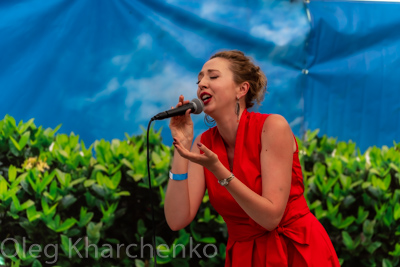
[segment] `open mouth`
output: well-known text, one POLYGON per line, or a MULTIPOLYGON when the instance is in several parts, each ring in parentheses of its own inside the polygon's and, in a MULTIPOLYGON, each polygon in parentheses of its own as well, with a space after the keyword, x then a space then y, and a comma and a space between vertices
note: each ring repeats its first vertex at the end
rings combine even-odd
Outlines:
POLYGON ((207 93, 202 93, 201 96, 201 100, 203 101, 204 105, 208 104, 211 100, 212 96, 207 93))

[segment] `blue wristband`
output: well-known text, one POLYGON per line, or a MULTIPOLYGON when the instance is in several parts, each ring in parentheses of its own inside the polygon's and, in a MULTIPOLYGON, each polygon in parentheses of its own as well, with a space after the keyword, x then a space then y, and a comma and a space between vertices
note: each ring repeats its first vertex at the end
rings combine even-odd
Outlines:
POLYGON ((188 177, 188 173, 180 174, 173 174, 170 170, 169 174, 169 178, 172 180, 178 180, 176 181, 186 180, 188 177))

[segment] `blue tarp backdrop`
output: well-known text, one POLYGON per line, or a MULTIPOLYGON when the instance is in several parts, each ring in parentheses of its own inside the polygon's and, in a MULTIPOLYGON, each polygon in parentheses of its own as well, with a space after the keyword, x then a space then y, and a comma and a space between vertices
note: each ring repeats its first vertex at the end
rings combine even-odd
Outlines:
MULTIPOLYGON (((98 139, 124 138, 124 133, 141 134, 140 125, 146 126, 152 116, 175 105, 180 93, 189 99, 196 97, 197 74, 206 60, 215 52, 225 49, 239 49, 252 57, 266 73, 268 80, 268 92, 262 105, 254 110, 267 113, 279 113, 286 117, 296 135, 301 136, 306 129, 321 129, 321 133, 346 141, 352 138, 363 150, 372 145, 390 145, 400 139, 400 26, 400 3, 326 1, 312 1, 306 4, 299 1, 217 1, 213 0, 195 1, 117 0, 113 1, 79 0, 1 0, 0 5, 0 50, 0 76, 1 96, 0 115, 11 114, 17 121, 35 118, 35 124, 55 128, 59 123, 63 125, 59 132, 79 134, 84 141, 89 144, 98 139)), ((168 129, 168 121, 156 121, 155 128, 163 127, 162 135, 166 144, 172 142, 168 129)), ((194 116, 196 135, 206 129, 202 115, 194 116)))
POLYGON ((363 149, 373 145, 393 145, 393 140, 400 141, 400 1, 391 3, 380 1, 349 1, 345 2, 329 1, 311 1, 308 6, 311 16, 311 32, 309 38, 307 50, 307 68, 308 72, 304 92, 304 115, 305 127, 311 129, 320 128, 322 133, 344 140, 352 139, 363 149))

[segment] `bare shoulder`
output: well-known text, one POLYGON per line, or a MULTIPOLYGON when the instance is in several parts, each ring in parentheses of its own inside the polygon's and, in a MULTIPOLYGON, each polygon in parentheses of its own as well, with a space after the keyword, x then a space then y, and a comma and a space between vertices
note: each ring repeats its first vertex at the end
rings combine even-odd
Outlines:
POLYGON ((294 140, 293 134, 290 126, 286 119, 282 115, 276 114, 272 114, 267 117, 264 123, 262 133, 262 140, 263 146, 282 147, 284 143, 285 143, 296 150, 296 146, 294 140))
POLYGON ((291 129, 289 124, 285 118, 281 115, 277 114, 270 114, 265 120, 263 127, 263 132, 267 133, 268 132, 272 133, 275 132, 282 132, 287 131, 291 132, 291 129))

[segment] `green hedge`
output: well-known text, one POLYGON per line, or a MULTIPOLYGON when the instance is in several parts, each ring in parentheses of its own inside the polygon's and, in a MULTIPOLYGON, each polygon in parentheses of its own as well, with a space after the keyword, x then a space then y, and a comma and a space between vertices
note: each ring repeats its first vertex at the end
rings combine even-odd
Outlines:
POLYGON ((344 266, 398 266, 400 254, 400 206, 399 202, 400 194, 400 144, 394 143, 393 147, 389 148, 385 146, 380 149, 376 147, 370 147, 363 155, 353 142, 339 142, 335 139, 325 136, 321 138, 317 136, 318 131, 308 132, 300 146, 301 154, 300 159, 303 167, 307 201, 311 210, 324 226, 329 234, 339 257, 344 266))
MULTIPOLYGON (((163 212, 163 204, 172 151, 171 147, 161 144, 160 132, 150 131, 150 143, 153 191, 149 192, 146 166, 145 133, 138 136, 126 136, 125 140, 97 141, 88 148, 75 134, 56 134, 58 127, 54 130, 37 127, 32 121, 17 123, 8 115, 0 123, 0 240, 1 244, 0 265, 19 266, 152 266, 150 250, 152 231, 150 196, 154 198, 157 241, 159 251, 158 264, 165 266, 222 266, 224 261, 227 230, 223 220, 211 207, 206 195, 194 221, 185 229, 175 232, 168 229, 163 212)), ((398 224, 400 216, 399 191, 400 144, 380 149, 373 146, 362 155, 353 143, 338 142, 325 136, 319 138, 316 131, 307 133, 303 141, 299 140, 301 162, 303 166, 307 200, 312 211, 328 231, 343 266, 395 266, 399 264, 400 248, 400 228, 398 224)))

